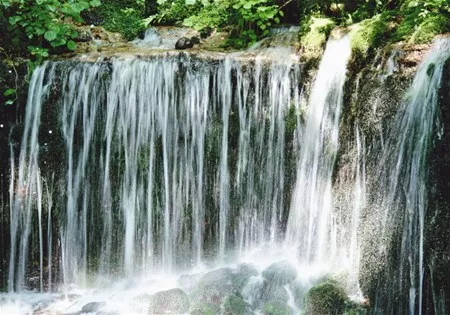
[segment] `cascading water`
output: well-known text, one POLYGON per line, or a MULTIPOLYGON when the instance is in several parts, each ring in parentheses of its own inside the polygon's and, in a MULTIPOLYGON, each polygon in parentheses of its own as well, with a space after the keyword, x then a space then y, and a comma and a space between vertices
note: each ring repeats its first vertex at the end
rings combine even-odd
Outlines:
MULTIPOLYGON (((345 273, 347 294, 359 295, 360 225, 362 210, 377 201, 383 215, 383 235, 387 239, 401 239, 401 268, 395 275, 391 289, 408 290, 410 314, 420 313, 422 306, 424 216, 426 208, 426 165, 431 136, 435 130, 437 96, 443 65, 449 54, 449 39, 439 39, 420 68, 397 116, 392 137, 383 145, 374 194, 366 176, 367 139, 358 119, 352 123, 351 140, 346 144, 349 169, 336 169, 347 66, 351 53, 349 37, 345 36, 329 39, 310 93, 306 115, 302 115, 302 81, 298 59, 289 48, 270 48, 270 41, 246 53, 191 56, 183 53, 156 53, 148 57, 100 59, 94 62, 66 61, 49 62, 37 68, 32 76, 20 151, 12 154, 10 190, 11 243, 9 286, 11 292, 33 287, 42 291, 59 289, 54 284, 76 294, 75 301, 48 293, 43 294, 45 302, 27 303, 29 312, 78 312, 93 303, 103 311, 149 313, 150 304, 144 295, 178 287, 190 294, 192 312, 207 294, 213 294, 208 303, 217 302, 222 310, 226 295, 238 297, 255 312, 261 311, 277 298, 278 308, 296 312, 304 307, 303 295, 320 278, 329 273, 345 273), (395 225, 403 228, 399 235, 390 235, 395 225)), ((385 81, 393 74, 395 55, 391 56, 385 81)), ((387 251, 388 245, 381 244, 379 251, 387 251)), ((38 299, 28 294, 25 299, 38 299)))
POLYGON ((287 228, 286 241, 289 245, 295 247, 301 260, 314 265, 329 265, 331 255, 333 260, 339 257, 339 244, 337 244, 337 228, 334 216, 332 196, 332 174, 338 148, 339 123, 343 100, 343 90, 346 74, 346 67, 351 53, 349 37, 345 36, 336 40, 331 39, 328 43, 315 80, 309 102, 305 126, 302 134, 300 158, 298 162, 297 181, 294 190, 287 228))
MULTIPOLYGON (((399 242, 398 246, 400 261, 393 272, 390 289, 397 293, 409 296, 409 305, 407 311, 392 300, 389 304, 392 309, 399 308, 398 313, 422 314, 422 298, 424 266, 424 233, 425 215, 427 207, 427 162, 433 134, 439 129, 437 114, 438 96, 444 64, 450 56, 450 38, 441 38, 436 40, 431 50, 420 65, 412 84, 404 98, 402 107, 396 116, 391 135, 388 140, 377 168, 378 172, 377 177, 378 185, 376 195, 384 218, 382 220, 384 244, 379 247, 382 252, 388 250, 389 246, 388 240, 399 242)), ((384 291, 380 292, 381 296, 385 295, 384 291)))
MULTIPOLYGON (((275 241, 284 209, 284 151, 285 141, 284 118, 288 110, 298 99, 298 68, 291 58, 263 70, 264 58, 246 64, 232 57, 212 63, 182 55, 178 57, 143 60, 115 60, 107 62, 67 64, 58 62, 43 65, 35 71, 32 81, 27 120, 17 182, 12 192, 14 208, 12 241, 14 252, 20 248, 17 254, 11 255, 10 290, 19 290, 25 286, 30 234, 34 216, 41 222, 47 214, 42 212, 42 183, 50 180, 39 170, 45 167, 39 159, 40 132, 40 109, 51 107, 60 115, 52 131, 52 137, 61 138, 65 144, 61 172, 64 183, 58 193, 62 200, 54 200, 50 225, 59 226, 64 284, 88 284, 88 273, 92 270, 105 277, 132 276, 145 272, 173 270, 193 266, 217 256, 222 261, 234 247, 244 251, 262 242, 275 241)), ((45 243, 40 227, 39 244, 45 243)), ((45 244, 45 248, 54 248, 57 244, 45 244)))

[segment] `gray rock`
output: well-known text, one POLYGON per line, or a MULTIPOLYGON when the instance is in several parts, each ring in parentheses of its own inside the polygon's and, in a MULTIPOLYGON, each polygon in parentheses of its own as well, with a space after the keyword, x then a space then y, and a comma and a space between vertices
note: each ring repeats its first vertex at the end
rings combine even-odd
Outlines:
POLYGON ((233 279, 233 284, 236 289, 236 290, 240 292, 246 284, 250 278, 250 277, 258 275, 258 273, 257 269, 253 266, 249 264, 242 264, 238 266, 237 270, 234 274, 233 279))
POLYGON ((152 296, 149 309, 149 314, 174 314, 185 313, 189 311, 190 305, 189 298, 183 290, 176 288, 178 289, 174 289, 163 291, 158 292, 152 296))
POLYGON ((81 310, 81 314, 86 313, 91 313, 99 311, 106 303, 104 302, 92 302, 83 306, 81 310))
POLYGON ((175 47, 177 49, 183 49, 192 48, 194 44, 192 43, 191 39, 190 39, 186 37, 182 37, 176 42, 175 47))
POLYGON ((191 38, 191 42, 195 45, 200 43, 200 39, 198 37, 194 36, 192 37, 191 38))
POLYGON ((179 287, 185 291, 185 292, 190 293, 195 290, 202 275, 200 274, 185 274, 180 276, 177 280, 177 287, 179 287))
POLYGON ((88 31, 84 30, 80 32, 79 33, 76 39, 76 40, 80 42, 88 42, 92 40, 93 39, 91 33, 88 31))
POLYGON ((265 302, 268 301, 277 301, 283 303, 287 303, 289 299, 289 295, 286 289, 282 286, 273 285, 267 281, 265 281, 262 291, 261 297, 261 301, 265 302))
POLYGON ((303 306, 304 297, 311 286, 309 285, 304 284, 297 280, 290 284, 290 288, 293 294, 295 303, 298 308, 302 308, 303 306))
POLYGON ((205 303, 197 302, 196 304, 192 306, 190 311, 190 315, 216 315, 220 313, 220 305, 215 304, 211 303, 205 303))
POLYGON ((221 305, 225 297, 234 293, 236 288, 233 285, 233 274, 232 269, 228 268, 222 268, 209 272, 202 276, 198 283, 197 288, 192 292, 191 296, 193 303, 198 304, 202 304, 207 303, 217 305, 221 305))
POLYGON ((262 276, 274 285, 282 286, 290 283, 294 281, 297 276, 297 272, 294 266, 288 261, 282 261, 273 264, 269 266, 263 271, 262 276))
POLYGON ((215 284, 219 282, 220 283, 229 282, 231 283, 233 275, 233 270, 230 268, 220 268, 222 269, 217 269, 209 272, 202 276, 199 281, 199 286, 207 286, 215 284))

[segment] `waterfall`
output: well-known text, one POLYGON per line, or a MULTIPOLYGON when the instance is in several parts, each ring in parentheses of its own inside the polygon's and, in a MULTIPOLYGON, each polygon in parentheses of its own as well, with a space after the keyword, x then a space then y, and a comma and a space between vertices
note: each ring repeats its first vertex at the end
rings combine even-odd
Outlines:
POLYGON ((327 264, 332 259, 338 258, 336 219, 334 215, 332 199, 332 175, 338 147, 339 124, 343 101, 343 89, 346 76, 347 63, 350 57, 350 41, 346 35, 339 39, 330 39, 326 48, 319 67, 318 73, 313 85, 308 107, 306 122, 302 134, 301 149, 298 163, 297 178, 293 194, 286 235, 286 242, 297 249, 300 260, 313 264, 327 264))
MULTIPOLYGON (((42 244, 43 240, 42 231, 42 179, 40 175, 40 171, 38 158, 39 154, 39 147, 38 138, 42 105, 43 100, 48 96, 50 85, 45 79, 46 72, 51 76, 55 68, 47 64, 45 64, 34 72, 30 82, 29 95, 27 105, 28 110, 25 117, 25 124, 17 174, 14 173, 14 159, 11 157, 11 165, 12 177, 10 189, 11 246, 8 282, 8 288, 11 292, 16 288, 20 288, 24 282, 28 255, 31 230, 35 223, 32 219, 33 217, 33 211, 37 211, 37 217, 39 233, 39 250, 42 252, 42 244), (14 286, 16 282, 18 286, 14 286)), ((40 287, 42 291, 43 265, 42 253, 39 260, 40 264, 40 287)))
POLYGON ((18 174, 11 196, 13 200, 12 217, 12 250, 9 279, 10 290, 25 288, 29 267, 27 260, 30 254, 29 240, 40 243, 41 278, 46 271, 51 278, 51 253, 60 252, 64 284, 87 285, 94 280, 87 277, 92 271, 103 277, 133 276, 146 272, 169 272, 197 265, 206 261, 224 261, 259 244, 278 241, 285 210, 285 199, 290 183, 285 181, 285 173, 290 171, 284 155, 287 135, 284 127, 285 116, 298 109, 299 89, 299 65, 290 55, 273 62, 261 56, 252 61, 234 54, 211 62, 182 54, 147 59, 114 59, 109 62, 53 62, 42 65, 33 73, 18 174), (41 142, 44 137, 54 139, 61 147, 42 158, 41 142), (45 208, 42 199, 42 183, 54 185, 54 190, 45 194, 45 208), (39 221, 39 240, 29 231, 34 229, 36 210, 39 221), (41 110, 56 115, 42 121, 41 110), (48 232, 42 230, 41 221, 49 221, 48 232), (48 262, 49 270, 43 271, 43 255, 48 262))
MULTIPOLYGON (((388 240, 393 238, 400 242, 398 246, 400 259, 399 267, 394 272, 396 277, 388 281, 396 282, 392 287, 399 292, 405 292, 409 297, 409 314, 422 313, 422 300, 424 265, 424 228, 427 205, 427 162, 433 134, 439 129, 437 114, 438 96, 444 64, 450 55, 450 38, 441 38, 436 40, 430 51, 420 65, 412 83, 403 100, 402 106, 397 115, 393 124, 393 129, 377 166, 377 180, 379 184, 377 195, 384 219, 381 220, 383 228, 383 239, 388 240)), ((381 243, 380 251, 386 251, 389 244, 381 243)))
MULTIPOLYGON (((144 57, 121 56, 95 60, 49 61, 36 68, 31 78, 19 153, 11 143, 10 216, 10 244, 8 287, 10 292, 37 288, 41 291, 80 289, 82 297, 69 307, 57 307, 78 311, 91 302, 106 300, 109 307, 123 293, 124 308, 113 309, 126 314, 143 294, 179 287, 187 291, 174 277, 191 282, 186 287, 201 286, 201 279, 219 277, 227 294, 240 298, 256 312, 262 311, 272 297, 279 294, 287 310, 298 311, 304 306, 303 297, 311 287, 329 276, 339 276, 346 294, 361 298, 360 280, 364 262, 370 260, 378 287, 378 300, 370 301, 374 312, 421 313, 423 308, 425 219, 427 210, 428 158, 434 136, 441 127, 438 117, 438 96, 444 64, 450 55, 450 38, 438 39, 420 65, 410 87, 389 123, 388 134, 372 135, 371 131, 385 123, 371 125, 348 104, 349 114, 344 109, 344 94, 351 51, 350 39, 346 34, 336 39, 333 34, 327 44, 309 93, 307 79, 300 77, 306 72, 290 48, 273 48, 269 39, 246 52, 218 54, 155 51, 144 57), (84 289, 95 290, 92 301, 84 289)), ((395 49, 386 62, 387 70, 374 74, 379 91, 402 71, 402 64, 395 61, 402 51, 395 49)), ((135 41, 135 45, 165 46, 158 34, 151 30, 144 41, 135 41)), ((355 105, 364 84, 365 73, 356 74, 355 105)), ((445 309, 445 295, 434 291, 436 308, 445 309)), ((380 99, 367 107, 374 114, 385 109, 380 99)), ((60 300, 44 293, 47 304, 58 304, 60 300)), ((148 313, 148 306, 135 312, 148 313)), ((35 312, 36 305, 26 304, 35 312)))

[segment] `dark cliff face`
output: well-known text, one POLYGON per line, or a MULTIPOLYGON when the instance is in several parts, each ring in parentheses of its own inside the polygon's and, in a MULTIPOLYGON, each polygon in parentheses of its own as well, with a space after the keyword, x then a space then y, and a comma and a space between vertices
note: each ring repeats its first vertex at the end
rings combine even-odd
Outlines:
POLYGON ((434 141, 434 147, 430 153, 429 178, 429 207, 427 211, 425 231, 425 268, 424 297, 426 304, 423 310, 425 314, 443 314, 450 309, 450 230, 449 226, 450 220, 450 134, 449 130, 450 120, 450 59, 448 59, 445 65, 443 74, 439 100, 440 106, 440 123, 437 127, 436 134, 434 141))
POLYGON ((401 235, 401 231, 395 231, 389 235, 383 234, 383 210, 375 196, 375 192, 378 188, 379 161, 382 157, 383 147, 387 142, 403 97, 413 78, 415 69, 401 64, 397 64, 398 70, 392 74, 386 75, 385 63, 391 51, 380 52, 379 58, 367 64, 360 70, 350 72, 346 87, 344 111, 341 121, 340 136, 340 152, 335 171, 335 185, 334 190, 337 209, 345 216, 347 202, 339 204, 339 200, 345 200, 354 186, 355 179, 351 169, 356 160, 356 129, 359 133, 365 173, 364 179, 365 199, 360 214, 360 225, 358 231, 360 251, 360 264, 359 277, 362 293, 368 300, 373 309, 383 312, 393 311, 402 313, 407 311, 407 295, 400 296, 399 292, 397 274, 399 262, 399 245, 397 241, 401 235), (382 246, 388 250, 381 250, 382 246))
POLYGON ((11 148, 14 150, 19 150, 22 126, 21 124, 27 97, 28 82, 26 81, 27 71, 27 66, 25 61, 19 60, 0 60, 0 86, 2 89, 0 92, 0 249, 0 292, 6 287, 6 277, 2 276, 7 274, 10 235, 9 237, 9 205, 10 165, 10 157, 11 148), (17 93, 8 97, 4 95, 3 87, 15 87, 17 93), (7 99, 14 99, 14 103, 10 105, 6 105, 7 99))
MULTIPOLYGON (((361 247, 359 276, 362 293, 368 298, 374 313, 406 313, 410 307, 410 285, 409 264, 402 255, 405 246, 404 239, 406 217, 400 212, 392 216, 390 232, 386 233, 383 212, 385 207, 380 202, 380 191, 379 173, 389 172, 388 168, 393 166, 380 164, 383 154, 383 149, 390 144, 389 138, 395 137, 396 116, 401 108, 402 100, 411 83, 420 62, 430 46, 423 46, 404 48, 396 59, 396 71, 386 76, 385 64, 390 54, 389 48, 378 54, 372 64, 366 63, 361 70, 350 71, 346 87, 345 107, 341 122, 340 135, 340 153, 336 164, 334 177, 335 209, 345 218, 348 204, 349 192, 355 184, 354 174, 351 170, 357 158, 356 145, 356 132, 357 128, 362 142, 364 161, 366 198, 361 213, 361 220, 358 232, 361 247)), ((448 294, 450 287, 448 272, 450 266, 449 259, 450 234, 448 230, 450 199, 449 191, 450 141, 446 128, 450 122, 449 95, 450 62, 447 61, 443 74, 439 103, 441 123, 436 125, 426 167, 428 206, 425 210, 424 245, 424 253, 423 314, 445 313, 449 306, 448 294)), ((399 209, 407 209, 404 203, 399 209)), ((416 312, 419 307, 416 297, 416 312)), ((396 212, 393 208, 388 211, 396 212)), ((415 294, 420 294, 418 289, 415 294)))

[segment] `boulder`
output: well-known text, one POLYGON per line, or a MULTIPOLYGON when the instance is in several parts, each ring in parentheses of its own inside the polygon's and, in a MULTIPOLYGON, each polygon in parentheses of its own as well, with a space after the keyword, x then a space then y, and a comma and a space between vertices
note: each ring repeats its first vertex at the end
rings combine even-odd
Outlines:
POLYGON ((278 301, 275 301, 271 302, 266 302, 261 312, 265 315, 293 315, 294 311, 291 307, 284 303, 278 301))
POLYGON ((192 38, 190 39, 193 45, 199 44, 200 43, 200 39, 196 36, 192 36, 194 37, 190 37, 192 38))
POLYGON ((92 36, 90 31, 84 30, 83 30, 79 32, 77 38, 75 39, 79 42, 88 42, 93 40, 92 36))
POLYGON ((185 292, 178 288, 174 289, 163 291, 158 292, 152 296, 150 303, 149 310, 148 314, 176 314, 185 313, 189 311, 190 305, 189 299, 185 292))
POLYGON ((288 261, 282 261, 270 265, 262 272, 262 276, 268 281, 274 285, 281 286, 288 284, 294 281, 297 276, 297 272, 294 266, 288 261))
POLYGON ((222 309, 222 314, 225 315, 236 315, 234 314, 248 315, 252 314, 251 310, 251 306, 246 302, 244 300, 241 296, 235 295, 234 294, 225 298, 222 309))
POLYGON ((240 292, 247 283, 250 278, 250 277, 258 275, 258 273, 257 269, 253 266, 249 264, 243 264, 239 265, 236 272, 234 273, 233 278, 233 284, 236 290, 240 292))
POLYGON ((279 286, 273 285, 266 281, 265 281, 264 285, 262 289, 261 298, 260 298, 263 303, 267 301, 276 301, 284 303, 287 303, 289 299, 289 295, 287 291, 283 286, 279 286))
POLYGON ((200 279, 202 277, 201 274, 182 274, 177 280, 177 287, 181 288, 182 289, 189 294, 190 293, 195 290, 200 279))
POLYGON ((190 39, 186 37, 182 37, 176 42, 175 47, 175 48, 180 50, 190 48, 192 48, 194 44, 192 43, 191 39, 190 39))
POLYGON ((301 282, 297 280, 290 284, 290 288, 293 294, 294 299, 295 303, 298 308, 303 308, 303 303, 305 295, 311 286, 310 284, 306 284, 301 282))
POLYGON ((225 298, 235 292, 235 288, 233 285, 233 274, 232 269, 228 268, 222 268, 207 273, 201 277, 197 285, 196 289, 192 292, 190 296, 192 300, 194 305, 205 304, 211 304, 220 306, 225 298))
POLYGON ((93 313, 98 311, 107 303, 103 302, 92 302, 88 303, 82 307, 81 311, 82 315, 84 313, 93 313))
POLYGON ((314 286, 310 289, 306 295, 305 300, 305 314, 312 315, 317 315, 338 314, 342 313, 344 309, 348 299, 346 294, 343 288, 335 281, 331 280, 327 280, 326 282, 320 283, 314 286))
POLYGON ((220 313, 220 305, 215 304, 211 303, 205 303, 197 302, 196 304, 191 307, 190 315, 216 315, 220 313))

